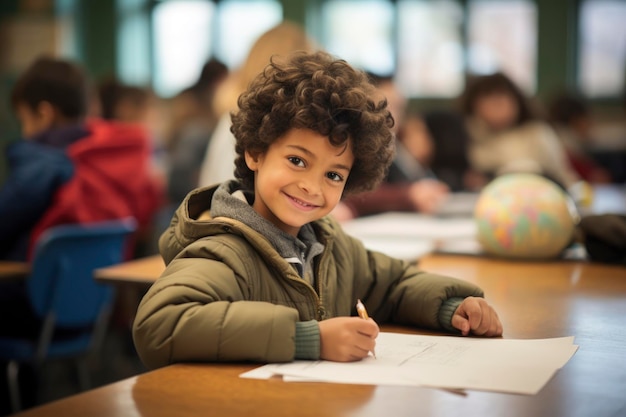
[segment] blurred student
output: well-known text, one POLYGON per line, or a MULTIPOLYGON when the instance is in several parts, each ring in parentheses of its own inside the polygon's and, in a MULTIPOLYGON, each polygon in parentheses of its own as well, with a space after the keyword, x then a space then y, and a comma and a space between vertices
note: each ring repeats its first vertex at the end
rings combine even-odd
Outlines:
POLYGON ((212 105, 217 88, 226 79, 229 71, 225 64, 214 58, 210 58, 203 66, 197 81, 191 86, 185 89, 172 98, 169 106, 170 116, 165 137, 165 143, 168 155, 167 193, 169 202, 174 206, 178 206, 187 193, 198 185, 200 169, 209 143, 219 118, 212 105))
POLYGON ((593 119, 588 105, 583 98, 571 93, 561 93, 552 98, 548 104, 548 118, 564 147, 571 164, 581 178, 592 183, 609 183, 613 180, 608 170, 599 165, 597 161, 591 156, 588 150, 592 140, 593 119))
POLYGON ((581 181, 580 176, 574 171, 558 138, 549 124, 539 119, 534 113, 528 100, 519 88, 512 80, 501 72, 488 75, 476 76, 469 80, 466 89, 461 97, 461 105, 470 139, 468 150, 468 158, 472 168, 483 176, 483 183, 500 174, 515 172, 530 172, 546 176, 559 184, 565 189, 572 190, 574 185, 581 181))
MULTIPOLYGON (((9 171, 6 181, 0 191, 0 258, 5 260, 30 261, 33 245, 45 230, 56 225, 82 223, 134 216, 141 225, 148 223, 155 205, 152 180, 149 169, 150 144, 144 130, 134 125, 113 123, 100 120, 86 120, 91 97, 88 79, 82 68, 70 61, 48 57, 41 57, 33 62, 18 78, 11 93, 11 104, 21 128, 22 138, 8 146, 6 153, 9 171)), ((2 284, 0 291, 0 334, 14 337, 35 338, 42 324, 32 310, 23 283, 2 284)), ((31 386, 27 392, 31 394, 36 391, 36 380, 30 380, 31 386)), ((26 398, 27 407, 34 400, 26 398)))
POLYGON ((434 149, 430 164, 431 169, 440 181, 444 182, 453 192, 477 192, 484 186, 483 177, 472 169, 469 162, 467 149, 470 141, 469 134, 466 129, 463 116, 455 109, 442 108, 423 112, 422 117, 425 125, 433 141, 434 149))
POLYGON ((323 52, 294 54, 283 60, 275 57, 239 98, 239 110, 233 117, 233 132, 236 138, 236 179, 192 191, 182 203, 159 243, 167 268, 145 295, 138 309, 133 335, 138 352, 146 367, 155 368, 181 362, 228 362, 232 361, 283 362, 301 360, 359 361, 373 352, 379 328, 374 320, 356 317, 356 301, 361 298, 376 321, 407 324, 464 335, 501 336, 503 327, 494 309, 484 299, 481 289, 468 282, 424 272, 409 264, 365 249, 361 242, 345 234, 339 224, 328 215, 343 194, 369 189, 379 182, 392 158, 392 118, 384 102, 376 101, 366 75, 323 52))
POLYGON ((101 120, 86 120, 90 92, 87 78, 82 69, 72 62, 42 56, 34 62, 19 78, 12 91, 11 103, 20 124, 23 138, 9 146, 6 153, 9 170, 8 178, 0 191, 0 217, 6 220, 0 223, 0 255, 1 259, 29 260, 30 249, 41 233, 48 228, 59 224, 78 223, 133 216, 143 225, 149 223, 155 205, 152 179, 149 168, 150 144, 144 130, 134 125, 105 122, 101 120))
POLYGON ((427 213, 434 213, 449 195, 449 187, 438 179, 430 167, 434 152, 434 143, 422 116, 416 113, 406 114, 406 99, 399 90, 391 76, 381 76, 369 73, 369 77, 376 87, 381 99, 386 101, 395 122, 392 131, 396 134, 395 147, 395 157, 383 182, 372 191, 344 198, 333 211, 333 216, 341 222, 358 217, 392 211, 407 211, 427 213))
POLYGON ((344 198, 333 211, 333 216, 340 221, 344 221, 363 216, 393 211, 404 211, 431 214, 436 212, 449 196, 449 187, 444 183, 438 180, 430 167, 430 162, 433 156, 433 143, 430 135, 421 116, 417 114, 410 114, 405 117, 405 121, 398 134, 394 159, 384 180, 378 187, 371 191, 344 198))
POLYGON ((97 86, 97 90, 99 102, 99 115, 102 119, 118 121, 126 123, 146 123, 148 119, 151 103, 151 94, 147 89, 135 86, 125 84, 113 77, 107 77, 99 82, 97 86))
MULTIPOLYGON (((97 94, 99 101, 100 117, 113 124, 131 126, 138 131, 142 131, 149 143, 150 149, 150 176, 152 180, 150 189, 146 190, 145 198, 152 202, 152 209, 149 220, 142 224, 135 236, 131 257, 141 257, 151 255, 158 251, 156 244, 157 236, 162 230, 158 223, 159 215, 166 202, 166 182, 163 151, 159 134, 159 127, 158 118, 160 114, 160 101, 150 88, 125 83, 115 77, 106 77, 97 84, 97 94)), ((144 291, 142 288, 128 286, 117 292, 111 319, 111 327, 122 331, 121 336, 127 340, 127 346, 131 348, 129 328, 136 310, 137 305, 144 291)))
POLYGON ((261 35, 252 46, 245 61, 241 67, 229 74, 228 78, 220 84, 215 94, 214 108, 219 120, 206 151, 200 171, 198 186, 209 186, 230 179, 234 178, 235 139, 231 131, 231 113, 237 109, 237 101, 239 96, 248 86, 257 74, 263 70, 273 56, 282 56, 298 50, 311 51, 315 49, 312 41, 301 26, 291 22, 283 21, 261 35))
POLYGON ((99 82, 97 86, 97 111, 91 113, 95 117, 115 122, 139 125, 144 129, 151 143, 152 163, 154 173, 164 184, 165 172, 165 162, 162 135, 162 125, 163 115, 162 102, 150 88, 141 86, 127 84, 114 77, 107 77, 99 82))
POLYGON ((137 236, 136 244, 134 250, 134 256, 139 257, 154 253, 156 249, 153 240, 156 215, 165 204, 166 184, 164 154, 160 137, 160 101, 150 88, 127 84, 114 77, 106 77, 97 84, 97 93, 99 109, 98 117, 115 125, 132 125, 137 131, 141 130, 149 142, 150 154, 150 163, 149 168, 151 180, 151 193, 149 197, 153 204, 150 220, 146 224, 142 224, 137 236))

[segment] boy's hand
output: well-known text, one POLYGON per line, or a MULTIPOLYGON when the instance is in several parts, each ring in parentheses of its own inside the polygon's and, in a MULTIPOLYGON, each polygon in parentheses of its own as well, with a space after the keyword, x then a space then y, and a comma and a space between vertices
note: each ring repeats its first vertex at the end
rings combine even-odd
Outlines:
POLYGON ((496 312, 483 298, 477 297, 466 297, 456 310, 452 318, 452 326, 460 330, 465 337, 471 333, 475 335, 486 336, 490 337, 497 336, 501 336, 503 332, 503 328, 496 312))
POLYGON ((371 319, 364 320, 358 317, 336 317, 319 322, 320 336, 320 358, 326 360, 341 362, 358 361, 368 356, 369 352, 374 350, 376 344, 375 340, 379 332, 379 326, 371 319))

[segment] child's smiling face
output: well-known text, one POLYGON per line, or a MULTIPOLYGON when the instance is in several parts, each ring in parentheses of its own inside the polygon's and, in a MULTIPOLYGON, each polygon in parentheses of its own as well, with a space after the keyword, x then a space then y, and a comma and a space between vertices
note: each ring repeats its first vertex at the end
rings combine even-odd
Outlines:
POLYGON ((303 225, 327 215, 338 204, 354 161, 354 158, 349 141, 345 147, 336 147, 331 144, 328 138, 308 129, 294 129, 289 130, 285 135, 271 144, 265 153, 256 155, 245 154, 247 166, 255 173, 255 199, 253 209, 285 232, 295 236, 303 225))
POLYGON ((503 130, 512 127, 517 119, 520 111, 519 106, 513 95, 505 91, 498 91, 486 94, 476 99, 475 106, 475 114, 485 122, 492 130, 503 130))

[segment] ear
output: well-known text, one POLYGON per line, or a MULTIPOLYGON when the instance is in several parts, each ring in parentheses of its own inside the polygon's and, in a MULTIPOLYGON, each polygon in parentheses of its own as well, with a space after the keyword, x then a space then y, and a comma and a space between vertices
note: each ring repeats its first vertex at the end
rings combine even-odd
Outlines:
POLYGON ((259 158, 260 154, 259 153, 253 154, 248 151, 245 151, 245 158, 246 164, 250 170, 256 172, 258 168, 259 162, 259 158))
POLYGON ((47 101, 42 101, 37 104, 35 111, 40 126, 44 129, 47 129, 55 125, 57 116, 57 111, 55 107, 51 103, 47 101))

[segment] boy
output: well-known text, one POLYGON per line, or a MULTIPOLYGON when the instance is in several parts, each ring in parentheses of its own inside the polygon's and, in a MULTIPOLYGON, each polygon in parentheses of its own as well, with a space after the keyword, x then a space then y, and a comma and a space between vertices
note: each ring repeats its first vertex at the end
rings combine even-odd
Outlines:
POLYGON ((87 119, 90 98, 87 77, 78 65, 65 60, 43 57, 34 61, 17 80, 11 95, 11 103, 21 127, 23 139, 9 145, 7 152, 9 175, 0 192, 0 258, 23 261, 29 259, 29 251, 41 232, 48 228, 59 224, 80 223, 134 216, 142 226, 147 226, 161 199, 162 189, 150 172, 149 161, 150 143, 145 129, 139 125, 115 123, 87 119))
POLYGON ((135 345, 142 360, 150 369, 181 361, 236 361, 283 362, 295 359, 360 360, 374 350, 378 327, 375 321, 355 318, 357 298, 363 300, 374 320, 489 336, 502 335, 502 327, 495 311, 483 300, 481 290, 469 283, 422 272, 403 262, 365 249, 361 242, 346 235, 328 214, 344 194, 373 188, 382 178, 393 156, 392 119, 384 101, 374 103, 374 90, 364 74, 320 51, 314 54, 297 53, 282 62, 275 58, 239 98, 239 110, 232 118, 237 153, 235 177, 239 179, 192 191, 183 202, 158 244, 168 267, 143 298, 133 326, 135 345))

